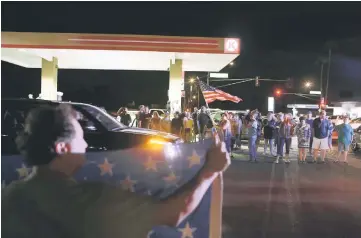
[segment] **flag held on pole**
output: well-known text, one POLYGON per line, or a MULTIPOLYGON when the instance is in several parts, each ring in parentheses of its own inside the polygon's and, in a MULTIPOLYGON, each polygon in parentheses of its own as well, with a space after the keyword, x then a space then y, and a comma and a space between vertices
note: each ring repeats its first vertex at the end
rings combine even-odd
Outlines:
POLYGON ((234 96, 216 88, 209 85, 205 83, 198 79, 198 81, 199 85, 204 97, 207 104, 216 101, 214 100, 227 101, 231 101, 235 103, 238 103, 244 100, 236 96, 234 96))

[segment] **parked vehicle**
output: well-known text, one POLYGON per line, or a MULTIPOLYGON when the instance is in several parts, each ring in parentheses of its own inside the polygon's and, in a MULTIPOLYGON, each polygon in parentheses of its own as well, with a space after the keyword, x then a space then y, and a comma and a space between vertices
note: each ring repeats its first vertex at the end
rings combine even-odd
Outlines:
POLYGON ((357 118, 352 120, 351 120, 349 124, 350 124, 353 129, 356 129, 360 127, 361 125, 361 118, 357 118))
POLYGON ((351 147, 352 151, 356 152, 357 151, 361 150, 361 126, 358 127, 358 128, 354 130, 354 136, 353 140, 351 144, 351 147))
POLYGON ((335 126, 336 126, 343 123, 343 120, 341 115, 333 115, 335 116, 330 116, 329 119, 334 125, 335 126))
POLYGON ((71 105, 80 117, 79 121, 84 131, 84 137, 88 145, 87 151, 103 151, 123 149, 146 146, 156 141, 156 143, 182 143, 182 140, 177 136, 167 133, 145 129, 137 128, 131 128, 124 125, 119 122, 107 113, 95 106, 83 103, 65 102, 59 102, 43 100, 27 99, 2 99, 2 149, 1 153, 2 157, 6 155, 14 155, 19 154, 14 141, 18 133, 22 131, 24 127, 25 118, 30 110, 37 107, 46 105, 55 107, 62 103, 71 105))

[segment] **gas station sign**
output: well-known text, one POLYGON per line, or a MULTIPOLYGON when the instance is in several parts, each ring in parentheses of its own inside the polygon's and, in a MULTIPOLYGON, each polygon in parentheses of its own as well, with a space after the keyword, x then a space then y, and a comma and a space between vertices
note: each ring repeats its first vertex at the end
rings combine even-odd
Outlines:
POLYGON ((234 38, 225 38, 224 43, 224 53, 231 53, 238 54, 240 51, 240 39, 234 38))

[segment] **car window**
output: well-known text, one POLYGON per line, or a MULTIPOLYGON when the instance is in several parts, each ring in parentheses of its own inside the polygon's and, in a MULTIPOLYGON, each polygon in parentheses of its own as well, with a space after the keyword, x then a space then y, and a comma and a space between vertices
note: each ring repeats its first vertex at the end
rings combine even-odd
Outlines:
POLYGON ((77 114, 78 118, 77 118, 84 131, 97 131, 99 130, 96 126, 94 122, 81 112, 77 110, 77 114))
POLYGON ((2 135, 16 136, 16 135, 24 130, 25 119, 30 110, 38 106, 38 105, 22 103, 16 103, 18 102, 11 103, 7 102, 3 102, 2 105, 2 135))
POLYGON ((91 121, 96 124, 91 124, 88 123, 87 125, 83 124, 86 128, 87 130, 91 130, 95 127, 97 127, 96 123, 93 121, 95 120, 106 129, 106 130, 111 131, 117 130, 122 128, 126 128, 126 126, 121 123, 114 118, 106 112, 105 112, 97 107, 91 105, 83 104, 73 104, 73 108, 74 108, 78 111, 82 111, 82 110, 87 113, 82 113, 83 114, 89 114, 87 119, 91 121))

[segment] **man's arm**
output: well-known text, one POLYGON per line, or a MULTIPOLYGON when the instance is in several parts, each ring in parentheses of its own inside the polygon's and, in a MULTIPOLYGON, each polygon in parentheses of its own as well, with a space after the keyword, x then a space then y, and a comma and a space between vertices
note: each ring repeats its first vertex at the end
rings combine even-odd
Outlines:
POLYGON ((182 188, 168 198, 160 202, 157 206, 154 222, 154 226, 159 225, 177 226, 195 210, 200 203, 208 189, 217 176, 229 166, 230 162, 229 154, 227 152, 224 143, 219 143, 220 145, 215 146, 208 151, 206 164, 199 172, 195 178, 182 187, 182 188))
POLYGON ((157 208, 154 221, 154 226, 161 225, 165 225, 173 227, 177 226, 193 212, 197 207, 203 198, 208 189, 212 183, 219 173, 208 171, 206 169, 202 169, 194 179, 190 181, 179 190, 168 198, 164 200, 157 204, 157 208))

